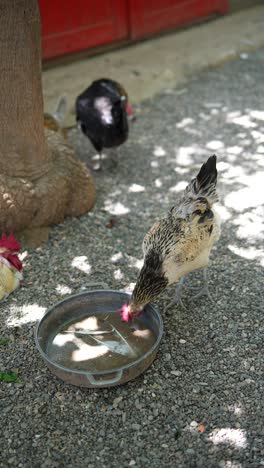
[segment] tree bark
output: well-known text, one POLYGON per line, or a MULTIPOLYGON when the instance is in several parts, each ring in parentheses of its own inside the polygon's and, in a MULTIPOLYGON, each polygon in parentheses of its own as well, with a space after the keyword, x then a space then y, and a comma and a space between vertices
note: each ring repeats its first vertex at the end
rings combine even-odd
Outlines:
POLYGON ((41 48, 40 21, 37 0, 0 0, 0 162, 0 231, 17 231, 29 227, 44 226, 62 221, 65 216, 78 216, 92 208, 95 200, 95 187, 88 169, 75 158, 73 150, 60 134, 48 130, 44 132, 43 115, 43 101, 41 79, 41 48))

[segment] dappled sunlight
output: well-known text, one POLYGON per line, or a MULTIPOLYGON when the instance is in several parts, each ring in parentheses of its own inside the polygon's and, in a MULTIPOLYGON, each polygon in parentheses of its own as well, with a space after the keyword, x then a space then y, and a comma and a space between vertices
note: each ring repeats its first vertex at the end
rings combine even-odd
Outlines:
POLYGON ((88 274, 91 272, 91 266, 88 262, 87 260, 87 256, 76 256, 72 261, 71 266, 72 264, 72 267, 76 268, 85 273, 88 274))
POLYGON ((176 172, 181 174, 194 169, 197 170, 200 168, 200 164, 196 160, 197 156, 207 157, 210 155, 210 151, 202 145, 194 144, 187 146, 175 147, 175 158, 177 163, 177 167, 175 169, 176 172))
POLYGON ((163 187, 162 186, 162 181, 158 178, 156 179, 155 179, 154 183, 157 188, 163 187))
POLYGON ((225 170, 221 176, 222 179, 232 179, 237 178, 241 184, 242 182, 243 184, 242 179, 244 175, 244 171, 242 167, 237 165, 234 165, 236 166, 230 164, 228 168, 225 169, 225 170))
POLYGON ((118 201, 118 202, 108 200, 104 203, 104 207, 105 211, 109 212, 110 214, 118 216, 119 215, 124 215, 130 212, 130 209, 127 207, 122 203, 118 201))
POLYGON ((240 415, 244 414, 244 410, 239 406, 234 404, 235 405, 229 405, 228 408, 229 411, 238 416, 242 416, 240 415))
POLYGON ((248 248, 239 247, 232 245, 228 244, 228 249, 235 254, 243 258, 250 260, 257 260, 260 264, 260 265, 264 267, 264 251, 256 248, 254 247, 246 247, 248 248))
POLYGON ((19 259, 23 262, 28 256, 28 251, 24 251, 18 254, 19 259))
POLYGON ((239 449, 243 449, 247 447, 247 442, 246 431, 241 429, 223 428, 219 429, 215 429, 210 433, 208 437, 211 442, 215 445, 223 444, 230 445, 235 448, 239 449))
POLYGON ((211 149, 209 150, 216 151, 222 149, 224 146, 223 142, 219 140, 213 140, 211 141, 206 144, 206 148, 211 149))
POLYGON ((124 275, 121 271, 122 270, 118 269, 114 271, 114 277, 116 280, 120 280, 123 279, 124 275))
POLYGON ((128 259, 128 266, 134 268, 138 269, 139 271, 142 268, 143 264, 143 259, 140 259, 140 260, 135 257, 131 256, 129 256, 128 259))
POLYGON ((221 220, 221 221, 225 221, 230 219, 231 218, 231 214, 230 213, 225 206, 218 204, 215 205, 215 210, 216 212, 219 216, 221 220))
POLYGON ((158 168, 160 166, 158 162, 156 161, 151 161, 150 164, 152 168, 158 168))
MULTIPOLYGON (((219 172, 223 172, 229 169, 230 167, 230 163, 223 161, 218 161, 217 164, 217 171, 219 172)), ((222 178, 222 175, 221 176, 222 178)))
POLYGON ((233 111, 228 113, 227 114, 226 119, 227 123, 232 123, 243 127, 248 129, 250 128, 254 128, 258 125, 254 122, 253 122, 249 114, 242 115, 240 111, 233 111))
POLYGON ((125 286, 124 290, 128 292, 132 293, 135 287, 136 283, 137 282, 129 282, 131 283, 127 283, 125 286))
POLYGON ((60 333, 61 334, 56 335, 52 343, 53 346, 61 347, 65 347, 68 343, 70 345, 75 344, 73 345, 78 348, 71 352, 71 362, 80 362, 98 358, 108 353, 109 351, 108 347, 104 345, 89 345, 83 342, 83 340, 77 337, 74 332, 68 334, 64 334, 60 333))
POLYGON ((163 157, 166 155, 166 151, 162 148, 164 147, 159 146, 155 146, 153 153, 156 157, 163 157))
POLYGON ((56 287, 56 292, 61 295, 64 296, 62 295, 67 295, 72 293, 72 289, 70 288, 66 285, 64 285, 58 284, 56 287))
POLYGON ((100 357, 107 354, 109 352, 109 348, 107 346, 103 345, 95 346, 91 346, 87 344, 82 343, 81 348, 76 350, 72 352, 72 360, 75 362, 81 362, 86 360, 93 359, 100 357))
POLYGON ((142 329, 144 330, 139 329, 135 329, 131 334, 135 337, 137 338, 148 339, 151 337, 151 330, 149 329, 142 329))
POLYGON ((188 173, 189 173, 190 169, 190 168, 185 167, 187 168, 177 166, 174 170, 177 174, 181 174, 182 175, 188 173))
POLYGON ((178 128, 182 129, 188 127, 189 125, 194 123, 196 121, 192 118, 183 118, 181 121, 176 124, 176 128, 178 128))
POLYGON ((116 263, 124 257, 122 252, 119 252, 111 256, 111 259, 112 263, 116 263))
POLYGON ((234 221, 234 225, 238 226, 237 233, 237 237, 240 239, 245 239, 248 241, 252 240, 263 239, 264 235, 264 209, 259 208, 259 209, 249 211, 238 216, 234 221))
POLYGON ((257 130, 254 130, 250 132, 253 139, 254 139, 256 143, 263 143, 264 141, 264 137, 263 133, 257 130))
POLYGON ((174 186, 169 189, 171 193, 172 192, 180 192, 185 189, 188 184, 188 182, 186 181, 181 181, 179 182, 174 186))
POLYGON ((122 190, 119 188, 114 188, 116 189, 111 192, 111 197, 117 197, 121 195, 122 195, 122 190))
POLYGON ((6 321, 6 325, 11 327, 18 326, 26 324, 40 320, 43 316, 47 308, 37 305, 39 304, 32 304, 30 305, 22 305, 24 306, 11 305, 9 315, 6 321))
POLYGON ((258 120, 260 120, 264 122, 264 111, 253 110, 249 112, 250 116, 255 119, 258 120))
POLYGON ((230 154, 238 155, 242 153, 243 149, 241 146, 231 146, 233 147, 228 147, 226 148, 226 152, 230 154))
POLYGON ((221 466, 221 468, 243 468, 243 465, 241 463, 234 461, 229 460, 221 462, 221 465, 218 466, 221 466))
POLYGON ((128 192, 137 193, 143 192, 145 191, 145 187, 141 186, 143 185, 136 184, 132 184, 128 189, 128 192))
MULTIPOLYGON (((233 209, 238 212, 242 211, 249 208, 258 206, 263 204, 263 173, 255 173, 251 175, 247 175, 241 173, 239 180, 241 184, 248 185, 240 190, 230 192, 225 198, 225 206, 233 209)), ((231 171, 232 177, 237 176, 237 173, 241 172, 237 166, 231 171)), ((224 176, 227 177, 227 175, 224 176)))
POLYGON ((193 164, 194 160, 192 156, 194 155, 195 151, 194 147, 192 146, 183 146, 176 150, 176 159, 177 163, 183 166, 188 166, 193 164))

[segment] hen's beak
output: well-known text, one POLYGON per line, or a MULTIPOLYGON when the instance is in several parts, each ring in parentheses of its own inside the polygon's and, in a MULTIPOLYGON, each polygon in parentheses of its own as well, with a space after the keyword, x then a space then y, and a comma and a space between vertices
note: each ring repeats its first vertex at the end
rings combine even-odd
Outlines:
POLYGON ((132 301, 132 302, 129 303, 129 309, 130 313, 132 316, 136 316, 143 312, 144 307, 143 306, 139 306, 132 301))
POLYGON ((142 307, 137 307, 134 303, 130 303, 128 304, 124 304, 118 311, 121 315, 122 321, 129 322, 132 318, 136 317, 142 313, 143 313, 144 308, 142 307))

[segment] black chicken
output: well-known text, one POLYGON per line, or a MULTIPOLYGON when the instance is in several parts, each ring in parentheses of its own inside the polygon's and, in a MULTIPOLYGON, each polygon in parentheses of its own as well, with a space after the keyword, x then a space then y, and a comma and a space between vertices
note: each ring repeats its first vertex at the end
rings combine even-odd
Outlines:
POLYGON ((129 131, 128 124, 128 120, 127 116, 131 114, 131 108, 128 101, 128 96, 125 90, 118 82, 104 78, 93 81, 91 85, 76 98, 76 120, 83 133, 88 137, 101 158, 102 148, 115 148, 115 158, 117 154, 116 148, 122 144, 127 140, 129 131))

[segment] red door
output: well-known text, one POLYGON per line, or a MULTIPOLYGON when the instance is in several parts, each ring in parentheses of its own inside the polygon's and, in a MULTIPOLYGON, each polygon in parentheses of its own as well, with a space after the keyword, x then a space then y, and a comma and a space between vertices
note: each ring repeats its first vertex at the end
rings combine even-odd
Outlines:
POLYGON ((96 46, 124 38, 128 36, 128 23, 127 2, 123 0, 38 0, 40 10, 42 29, 42 52, 43 58, 48 58, 96 46))
POLYGON ((226 13, 228 6, 228 0, 142 0, 129 0, 130 22, 131 20, 131 37, 135 39, 176 25, 183 24, 196 19, 204 17, 217 12, 220 13, 226 13))
POLYGON ((228 0, 39 0, 42 28, 42 54, 44 59, 53 57, 123 39, 133 40, 178 25, 217 13, 226 13, 228 8, 228 0))

